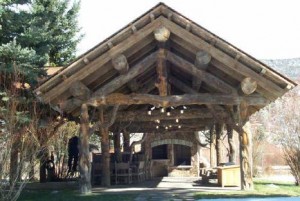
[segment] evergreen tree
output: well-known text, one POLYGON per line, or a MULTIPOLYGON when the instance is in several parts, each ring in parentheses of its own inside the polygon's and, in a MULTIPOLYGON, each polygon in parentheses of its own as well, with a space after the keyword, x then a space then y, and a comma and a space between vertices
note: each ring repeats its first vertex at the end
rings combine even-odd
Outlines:
POLYGON ((79 2, 75 1, 71 4, 69 0, 33 0, 31 8, 32 17, 29 23, 30 25, 25 31, 22 37, 22 42, 21 43, 28 47, 31 47, 36 50, 37 54, 43 57, 48 56, 47 65, 56 66, 60 66, 65 65, 75 58, 76 46, 81 39, 81 35, 77 35, 80 30, 77 21, 77 17, 79 9, 79 2))

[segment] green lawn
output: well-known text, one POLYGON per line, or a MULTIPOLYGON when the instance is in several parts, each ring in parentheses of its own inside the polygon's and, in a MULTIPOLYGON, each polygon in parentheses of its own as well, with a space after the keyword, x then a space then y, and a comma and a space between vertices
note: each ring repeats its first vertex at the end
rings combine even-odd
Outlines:
POLYGON ((41 201, 39 200, 46 201, 115 201, 119 200, 126 201, 132 201, 138 195, 136 194, 119 194, 117 193, 113 194, 109 194, 93 193, 89 195, 84 196, 80 195, 78 191, 65 190, 61 191, 25 191, 24 189, 24 191, 18 200, 21 201, 41 201))
POLYGON ((295 186, 293 183, 289 182, 278 182, 263 180, 257 180, 254 182, 255 186, 255 187, 253 191, 241 191, 219 192, 199 192, 195 194, 195 198, 197 199, 206 198, 237 198, 256 197, 283 197, 300 196, 300 188, 299 186, 295 186))

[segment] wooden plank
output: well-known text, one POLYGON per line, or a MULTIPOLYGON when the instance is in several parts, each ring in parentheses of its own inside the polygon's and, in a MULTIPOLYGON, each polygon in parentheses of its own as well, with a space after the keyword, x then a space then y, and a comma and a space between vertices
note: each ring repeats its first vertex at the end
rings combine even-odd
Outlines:
POLYGON ((152 34, 153 30, 159 26, 160 24, 160 20, 155 20, 141 29, 136 34, 132 35, 128 38, 116 46, 115 46, 108 51, 91 62, 83 68, 78 71, 58 85, 55 88, 44 94, 41 94, 40 97, 42 97, 43 101, 47 103, 52 101, 55 97, 61 94, 66 90, 76 81, 84 79, 87 76, 96 72, 99 68, 110 60, 117 55, 120 54, 130 47, 142 40, 143 40, 143 38, 150 34, 152 34))
POLYGON ((232 69, 239 72, 246 77, 250 77, 256 81, 260 85, 264 88, 271 91, 271 92, 279 97, 285 93, 284 89, 281 88, 274 83, 261 76, 250 68, 239 62, 225 53, 198 37, 187 31, 176 24, 172 22, 165 18, 161 18, 163 25, 167 27, 171 32, 172 33, 185 40, 191 45, 197 46, 201 49, 203 49, 209 53, 216 59, 220 61, 232 69))
POLYGON ((168 51, 167 56, 167 60, 174 64, 178 67, 194 76, 195 76, 202 80, 207 84, 211 86, 219 92, 225 93, 228 94, 235 94, 237 93, 236 89, 226 83, 213 75, 209 73, 202 70, 196 68, 195 65, 185 60, 171 52, 168 51))
POLYGON ((145 58, 129 70, 126 74, 122 75, 119 76, 96 91, 97 92, 94 92, 92 96, 94 97, 97 96, 102 96, 113 92, 123 85, 130 81, 131 80, 138 75, 145 71, 149 68, 155 63, 157 56, 157 52, 155 52, 145 58))
POLYGON ((220 94, 211 94, 207 93, 197 94, 190 94, 167 96, 162 96, 146 94, 129 94, 131 95, 117 94, 106 95, 108 96, 101 95, 99 96, 95 96, 88 101, 87 104, 96 107, 103 105, 131 105, 150 104, 159 107, 167 107, 185 105, 204 105, 208 104, 213 105, 237 105, 243 102, 249 105, 265 105, 269 104, 269 101, 259 96, 251 96, 253 95, 245 96, 240 96, 220 94))

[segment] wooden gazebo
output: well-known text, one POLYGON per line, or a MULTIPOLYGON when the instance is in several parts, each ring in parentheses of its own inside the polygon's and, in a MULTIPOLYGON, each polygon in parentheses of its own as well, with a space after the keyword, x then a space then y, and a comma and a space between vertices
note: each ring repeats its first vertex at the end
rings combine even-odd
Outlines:
POLYGON ((80 155, 81 187, 82 192, 90 192, 90 168, 88 142, 90 133, 99 130, 101 134, 103 159, 103 181, 106 186, 110 186, 109 167, 110 163, 108 141, 109 131, 116 133, 121 132, 123 127, 128 132, 158 133, 166 131, 164 126, 157 127, 154 121, 160 118, 160 125, 171 124, 177 118, 182 119, 181 126, 169 128, 168 132, 186 132, 202 130, 206 126, 224 122, 240 134, 241 185, 244 190, 252 187, 252 178, 249 148, 251 138, 243 127, 248 120, 249 116, 293 88, 296 84, 267 66, 172 9, 164 4, 160 3, 140 17, 78 58, 68 66, 54 75, 35 90, 37 96, 42 102, 49 103, 55 110, 81 120, 81 151, 80 155), (154 111, 151 115, 147 115, 148 108, 179 108, 185 106, 190 108, 183 113, 177 112, 170 116, 154 111))

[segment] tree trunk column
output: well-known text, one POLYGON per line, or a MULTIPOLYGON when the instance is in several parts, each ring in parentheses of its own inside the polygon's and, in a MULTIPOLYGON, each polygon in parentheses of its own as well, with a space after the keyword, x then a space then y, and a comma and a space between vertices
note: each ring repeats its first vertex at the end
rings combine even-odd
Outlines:
POLYGON ((231 126, 227 124, 226 126, 227 130, 228 139, 229 149, 229 162, 236 163, 236 149, 233 139, 233 130, 232 126, 231 126))
POLYGON ((123 143, 124 152, 130 152, 130 133, 126 131, 124 131, 123 134, 123 142, 124 144, 123 143))
POLYGON ((79 159, 80 179, 80 190, 82 194, 92 193, 91 192, 91 167, 89 155, 89 121, 88 106, 84 103, 81 107, 81 123, 80 142, 79 153, 80 161, 79 159))
POLYGON ((111 185, 110 176, 110 161, 109 144, 109 133, 108 128, 101 128, 101 137, 102 135, 101 141, 102 159, 102 185, 106 187, 108 187, 111 185))
POLYGON ((225 124, 218 124, 220 123, 216 124, 215 131, 216 129, 216 151, 217 161, 217 165, 219 166, 222 160, 222 153, 221 155, 222 151, 221 153, 222 149, 222 143, 221 145, 222 141, 221 138, 224 125, 225 124))
POLYGON ((211 167, 215 167, 216 165, 216 139, 215 126, 212 126, 210 130, 210 165, 211 167))
POLYGON ((253 189, 252 170, 252 152, 251 148, 252 144, 252 138, 251 134, 250 127, 249 123, 246 123, 244 127, 240 130, 240 152, 241 180, 241 189, 244 190, 251 190, 253 189))
POLYGON ((114 133, 114 146, 115 160, 118 162, 122 162, 121 150, 120 137, 120 133, 118 132, 116 133, 114 133))

